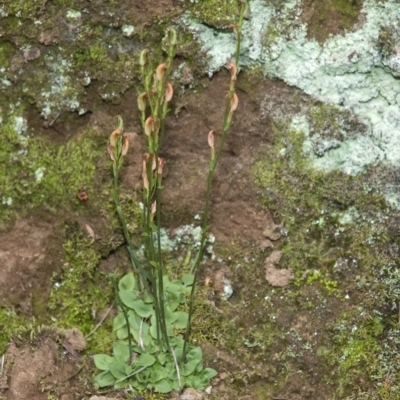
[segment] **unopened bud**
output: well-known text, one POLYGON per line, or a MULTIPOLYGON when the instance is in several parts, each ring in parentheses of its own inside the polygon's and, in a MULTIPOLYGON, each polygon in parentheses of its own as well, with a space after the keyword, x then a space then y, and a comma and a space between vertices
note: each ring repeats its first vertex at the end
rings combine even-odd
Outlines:
POLYGON ((107 151, 110 156, 111 160, 114 161, 115 161, 114 154, 114 147, 110 145, 107 147, 107 151))
POLYGON ((143 92, 145 93, 142 93, 138 96, 137 101, 139 111, 144 112, 146 108, 146 103, 147 93, 143 92))
POLYGON ((230 22, 229 27, 232 28, 237 38, 238 35, 237 30, 237 25, 233 23, 231 23, 230 22))
POLYGON ((228 69, 230 69, 231 75, 231 81, 236 81, 237 73, 237 67, 235 63, 231 61, 229 61, 227 65, 228 69))
POLYGON ((158 160, 158 165, 157 172, 159 176, 162 175, 164 164, 165 166, 165 162, 163 158, 159 157, 158 160))
POLYGON ((211 130, 208 135, 208 143, 211 149, 212 148, 213 150, 214 146, 214 134, 213 134, 214 132, 215 131, 211 130))
POLYGON ((143 186, 146 191, 149 191, 149 181, 146 173, 144 172, 142 176, 143 178, 143 186))
POLYGON ((116 147, 117 145, 117 137, 123 134, 123 121, 121 117, 119 115, 117 118, 118 123, 117 128, 111 134, 109 138, 109 142, 112 147, 116 147))
POLYGON ((150 209, 151 217, 153 218, 156 212, 157 207, 156 203, 156 199, 151 205, 151 211, 150 209))
POLYGON ((230 106, 230 111, 231 115, 237 108, 238 104, 238 97, 235 92, 234 92, 231 99, 230 106))
POLYGON ((109 140, 110 146, 115 147, 117 146, 118 135, 119 136, 123 134, 123 131, 120 129, 118 128, 112 132, 109 138, 109 140))
POLYGON ((177 43, 177 33, 175 29, 176 28, 170 27, 168 29, 168 40, 170 45, 175 46, 177 43))
POLYGON ((152 168, 151 166, 152 171, 155 171, 157 167, 157 163, 155 154, 150 155, 152 156, 152 168))
POLYGON ((166 83, 165 94, 165 101, 167 102, 171 101, 171 100, 173 96, 173 88, 171 83, 169 82, 166 83))
POLYGON ((153 117, 149 116, 146 120, 144 126, 145 124, 144 128, 146 136, 150 137, 154 127, 154 121, 153 117))
POLYGON ((145 48, 140 52, 139 61, 139 65, 143 67, 144 66, 145 66, 148 60, 148 55, 149 49, 145 48))
POLYGON ((168 66, 168 63, 163 63, 159 65, 156 70, 156 80, 160 82, 163 81, 164 75, 166 70, 168 66))
POLYGON ((122 138, 122 142, 121 155, 124 156, 127 154, 129 147, 129 141, 128 137, 124 135, 122 138))

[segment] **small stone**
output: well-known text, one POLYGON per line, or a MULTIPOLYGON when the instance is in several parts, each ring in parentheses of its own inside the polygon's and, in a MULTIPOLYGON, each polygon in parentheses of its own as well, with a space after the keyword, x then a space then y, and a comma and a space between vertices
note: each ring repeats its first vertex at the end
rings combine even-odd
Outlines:
POLYGON ((181 400, 202 400, 204 397, 204 393, 191 388, 186 388, 181 396, 181 400))
POLYGON ((263 233, 264 237, 265 237, 273 241, 274 241, 278 240, 281 236, 281 226, 276 225, 274 226, 268 227, 265 229, 263 233))
POLYGON ((267 257, 266 262, 266 264, 271 265, 269 264, 276 265, 280 262, 282 255, 282 253, 283 252, 275 250, 277 251, 273 251, 269 257, 267 257))
POLYGON ((292 270, 290 269, 278 269, 272 266, 266 268, 266 279, 271 286, 278 287, 284 287, 290 284, 290 283, 294 278, 294 274, 292 270))
POLYGON ((64 336, 64 339, 63 346, 69 351, 73 354, 75 350, 76 351, 80 352, 86 349, 87 344, 82 332, 79 329, 75 328, 70 328, 72 329, 61 330, 61 332, 64 336))
POLYGON ((273 245, 272 241, 268 239, 265 239, 261 241, 260 246, 261 250, 264 251, 267 249, 272 248, 273 246, 273 245))

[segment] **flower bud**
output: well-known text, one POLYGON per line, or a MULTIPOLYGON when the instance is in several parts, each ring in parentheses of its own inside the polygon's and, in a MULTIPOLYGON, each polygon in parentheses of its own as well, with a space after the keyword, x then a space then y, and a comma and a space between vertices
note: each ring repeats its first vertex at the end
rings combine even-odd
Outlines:
POLYGON ((143 92, 145 93, 142 93, 138 96, 137 101, 139 111, 144 112, 146 108, 146 103, 147 93, 143 92))
POLYGON ((153 218, 156 212, 157 207, 156 202, 156 200, 153 200, 155 201, 151 204, 151 208, 150 213, 153 220, 153 218))
POLYGON ((171 100, 173 96, 173 88, 171 83, 169 82, 166 83, 165 94, 165 101, 167 102, 171 101, 171 100))
POLYGON ((115 161, 114 154, 114 147, 110 145, 107 147, 107 151, 110 156, 111 160, 114 161, 115 161))
POLYGON ((163 168, 165 164, 165 162, 163 158, 159 157, 158 160, 158 165, 157 172, 159 176, 162 175, 163 168))
POLYGON ((214 146, 214 134, 213 134, 214 132, 215 131, 211 130, 208 135, 208 143, 211 149, 212 148, 213 150, 214 146))
POLYGON ((230 106, 230 111, 231 115, 237 108, 238 104, 238 97, 235 92, 234 92, 231 99, 230 106))
POLYGON ((154 121, 153 117, 149 116, 146 120, 144 125, 145 135, 149 137, 150 137, 152 132, 154 128, 154 121))
POLYGON ((109 143, 112 147, 116 147, 117 143, 117 137, 123 134, 123 121, 121 117, 119 115, 117 118, 118 123, 117 128, 111 134, 109 138, 109 143))
POLYGON ((177 33, 175 29, 176 28, 170 27, 168 29, 168 39, 169 43, 171 46, 175 46, 177 43, 177 33))
POLYGON ((139 65, 143 67, 144 66, 145 66, 148 60, 148 57, 149 49, 145 48, 140 52, 139 61, 139 65))
POLYGON ((152 171, 155 171, 157 167, 157 163, 155 154, 150 155, 152 156, 152 168, 151 166, 152 171))
POLYGON ((129 147, 129 141, 128 137, 124 135, 122 138, 122 142, 121 155, 124 156, 127 154, 129 147))
POLYGON ((237 67, 235 63, 231 61, 229 61, 227 65, 227 68, 230 69, 231 75, 231 81, 236 81, 237 73, 237 67))
POLYGON ((159 65, 156 70, 156 80, 160 82, 163 81, 164 75, 166 70, 168 66, 168 63, 163 63, 159 65))
POLYGON ((142 176, 143 178, 143 186, 146 191, 149 191, 149 181, 146 173, 144 172, 142 176))
POLYGON ((109 143, 113 148, 117 146, 118 135, 119 136, 123 134, 123 131, 120 129, 118 128, 112 132, 109 138, 109 143))

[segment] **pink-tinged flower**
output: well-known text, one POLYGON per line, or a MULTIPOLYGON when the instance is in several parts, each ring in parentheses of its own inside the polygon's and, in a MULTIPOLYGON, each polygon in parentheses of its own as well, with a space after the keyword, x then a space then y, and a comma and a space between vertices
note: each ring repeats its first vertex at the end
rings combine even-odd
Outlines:
POLYGON ((156 204, 156 199, 151 205, 151 215, 154 216, 156 212, 157 205, 156 204))
POLYGON ((153 129, 153 130, 156 135, 159 131, 161 126, 161 120, 158 118, 154 120, 153 129))
POLYGON ((231 99, 230 106, 230 112, 231 114, 237 109, 238 103, 239 102, 238 97, 235 92, 234 92, 231 99))
POLYGON ((213 135, 214 131, 212 129, 208 134, 208 144, 213 150, 214 146, 214 133, 213 135))
POLYGON ((110 146, 115 147, 117 146, 118 135, 119 136, 123 134, 123 129, 121 128, 116 128, 111 134, 109 138, 109 142, 110 146))
POLYGON ((147 104, 146 105, 147 93, 143 92, 145 93, 142 93, 138 96, 137 101, 139 111, 144 112, 146 108, 147 104))
POLYGON ((237 67, 235 63, 231 61, 230 60, 227 64, 227 68, 230 69, 231 75, 231 81, 236 81, 237 75, 237 67))
POLYGON ((171 101, 171 100, 173 96, 173 88, 171 83, 169 82, 166 83, 165 96, 165 101, 167 102, 171 101))
POLYGON ((146 136, 150 137, 152 132, 154 129, 154 121, 153 117, 149 116, 146 120, 144 126, 146 136))
POLYGON ((127 154, 129 147, 129 141, 128 137, 124 135, 122 138, 122 142, 121 155, 124 156, 127 154))
POLYGON ((114 147, 110 145, 107 147, 107 151, 110 156, 111 160, 114 161, 115 161, 114 154, 114 147))
POLYGON ((156 69, 156 80, 160 82, 162 81, 164 77, 165 71, 167 69, 168 65, 168 63, 161 63, 156 69))
POLYGON ((157 167, 157 163, 155 154, 151 154, 152 160, 152 171, 155 171, 157 167))
POLYGON ((230 23, 228 26, 232 29, 233 29, 234 32, 237 38, 238 34, 237 29, 237 25, 233 23, 230 23))
POLYGON ((158 165, 157 172, 159 176, 162 175, 163 168, 165 164, 165 160, 163 158, 159 157, 158 160, 158 165))
POLYGON ((142 175, 143 181, 143 186, 146 191, 149 191, 149 181, 147 175, 147 174, 145 171, 142 175))

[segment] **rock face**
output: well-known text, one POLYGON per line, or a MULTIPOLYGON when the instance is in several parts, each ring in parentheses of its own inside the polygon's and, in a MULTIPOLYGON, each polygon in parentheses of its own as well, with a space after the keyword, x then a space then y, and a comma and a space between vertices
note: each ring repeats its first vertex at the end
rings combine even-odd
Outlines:
MULTIPOLYGON (((259 0, 255 0, 250 3, 252 12, 244 28, 244 38, 242 44, 242 63, 246 65, 259 64, 267 74, 281 79, 291 86, 295 86, 317 99, 354 113, 366 126, 366 132, 355 132, 348 129, 341 140, 330 141, 326 140, 322 147, 310 145, 306 149, 316 167, 325 170, 340 169, 349 174, 357 174, 369 166, 382 162, 395 167, 400 165, 400 118, 400 35, 398 29, 400 22, 400 3, 395 0, 380 2, 365 0, 356 26, 341 35, 330 35, 323 44, 308 38, 307 25, 301 22, 303 2, 296 0, 289 1, 280 7, 279 16, 273 6, 259 0)), ((209 66, 209 75, 225 64, 234 52, 234 35, 229 32, 221 32, 217 34, 210 28, 186 19, 183 23, 196 33, 205 50, 211 58, 209 66)), ((308 135, 307 124, 303 124, 300 129, 308 135)))

